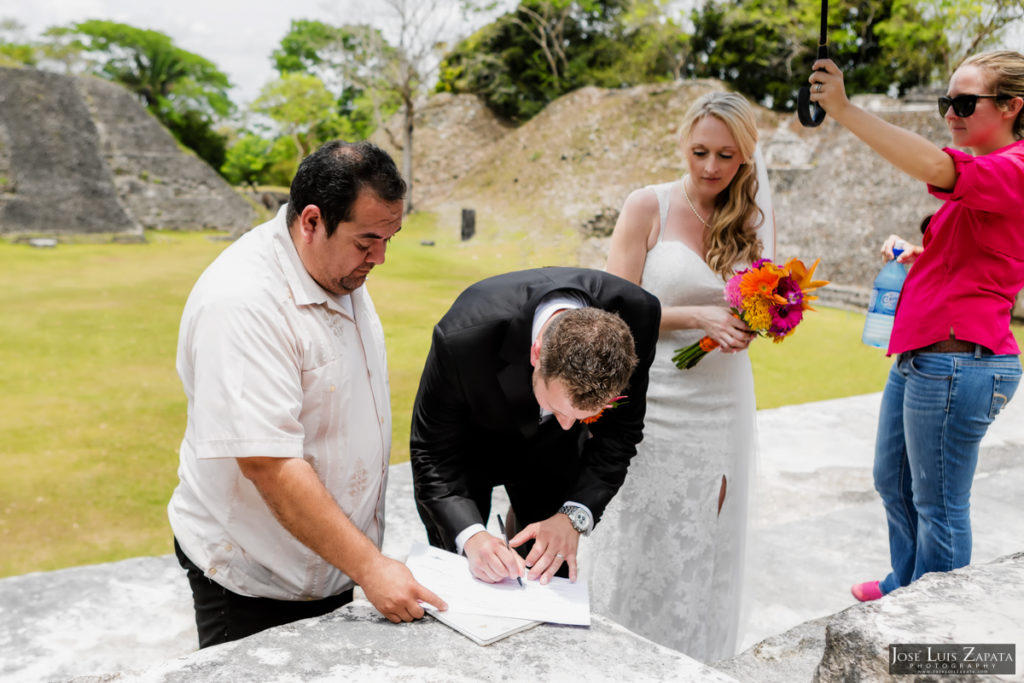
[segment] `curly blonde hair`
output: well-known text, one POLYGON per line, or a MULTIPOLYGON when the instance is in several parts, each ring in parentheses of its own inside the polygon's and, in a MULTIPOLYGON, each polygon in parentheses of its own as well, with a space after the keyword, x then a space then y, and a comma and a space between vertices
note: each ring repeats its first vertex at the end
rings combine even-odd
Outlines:
POLYGON ((726 125, 737 144, 743 159, 739 170, 727 189, 716 197, 714 214, 705 235, 706 262, 712 270, 727 279, 733 275, 738 264, 750 263, 760 258, 763 246, 756 234, 756 229, 765 218, 755 199, 758 189, 757 175, 754 165, 754 153, 758 135, 753 109, 743 97, 734 93, 712 92, 700 97, 684 115, 681 126, 681 137, 684 143, 688 140, 696 123, 708 116, 715 116, 726 125))
MULTIPOLYGON (((975 54, 964 60, 959 66, 975 66, 985 71, 992 93, 1024 98, 1024 55, 1018 52, 1009 50, 999 50, 975 54)), ((1015 118, 1013 126, 1013 133, 1016 140, 1024 139, 1024 106, 1015 118)), ((997 101, 996 106, 1004 110, 1008 105, 997 101)))

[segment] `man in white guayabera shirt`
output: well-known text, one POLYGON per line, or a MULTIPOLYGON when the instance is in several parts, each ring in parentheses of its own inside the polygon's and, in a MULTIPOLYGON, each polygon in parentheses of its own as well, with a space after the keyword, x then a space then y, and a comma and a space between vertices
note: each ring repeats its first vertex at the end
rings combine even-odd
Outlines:
POLYGON ((360 585, 371 603, 393 623, 423 617, 420 601, 444 608, 442 600, 415 581, 404 565, 381 554, 385 492, 392 433, 384 336, 364 281, 373 267, 384 262, 387 243, 400 229, 406 186, 390 156, 371 144, 333 141, 303 160, 291 185, 290 200, 274 219, 253 229, 227 248, 202 274, 187 300, 180 327, 176 366, 188 401, 188 420, 180 451, 179 483, 167 507, 178 559, 187 572, 194 598, 200 648, 237 639, 270 627, 326 613, 350 601, 354 584, 360 585))

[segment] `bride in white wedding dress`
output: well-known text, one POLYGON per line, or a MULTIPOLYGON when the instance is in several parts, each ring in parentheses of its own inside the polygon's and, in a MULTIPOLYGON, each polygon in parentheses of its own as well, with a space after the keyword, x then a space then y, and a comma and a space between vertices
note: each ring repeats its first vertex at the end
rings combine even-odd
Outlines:
POLYGON ((651 369, 644 437, 623 484, 590 537, 588 567, 593 609, 639 634, 708 663, 735 654, 740 627, 748 506, 756 443, 755 400, 751 368, 746 349, 752 338, 747 326, 730 314, 723 292, 727 278, 756 259, 774 257, 774 225, 767 179, 756 145, 757 129, 751 106, 738 94, 715 92, 698 99, 686 114, 682 126, 682 147, 689 173, 680 180, 635 191, 626 200, 611 240, 607 270, 637 283, 661 299, 663 314, 656 359, 651 369), (708 335, 720 345, 689 370, 678 370, 671 360, 675 350, 708 335))

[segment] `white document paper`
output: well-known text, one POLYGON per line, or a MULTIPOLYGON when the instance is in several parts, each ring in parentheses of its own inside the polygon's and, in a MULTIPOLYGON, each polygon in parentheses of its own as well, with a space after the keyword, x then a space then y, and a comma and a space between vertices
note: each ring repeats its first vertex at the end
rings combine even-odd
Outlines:
POLYGON ((520 587, 515 580, 507 579, 503 583, 492 584, 477 580, 470 573, 467 558, 441 549, 419 543, 413 543, 406 563, 417 581, 445 600, 451 612, 477 614, 573 625, 590 626, 589 592, 584 578, 572 584, 568 579, 555 577, 546 585, 524 579, 525 588, 520 587))
POLYGON ((429 607, 425 608, 429 614, 443 623, 466 636, 481 646, 485 646, 511 635, 541 624, 543 622, 538 621, 456 612, 449 610, 442 612, 429 607))

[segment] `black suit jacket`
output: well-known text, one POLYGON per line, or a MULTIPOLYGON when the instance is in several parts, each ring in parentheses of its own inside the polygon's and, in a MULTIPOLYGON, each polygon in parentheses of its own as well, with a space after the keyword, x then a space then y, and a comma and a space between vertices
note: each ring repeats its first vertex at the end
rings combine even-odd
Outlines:
POLYGON ((553 515, 561 503, 569 499, 587 505, 597 520, 620 487, 642 436, 649 368, 654 358, 661 313, 657 298, 628 281, 599 270, 553 267, 509 273, 484 280, 464 290, 435 328, 415 401, 411 429, 411 457, 417 506, 433 543, 454 550, 454 536, 473 523, 486 524, 492 486, 505 484, 521 526, 553 515), (629 398, 589 426, 578 422, 569 430, 562 430, 554 418, 539 422, 539 407, 531 388, 532 367, 529 358, 533 317, 538 303, 550 293, 567 289, 581 294, 595 307, 618 314, 631 329, 639 362, 624 393, 629 398))

